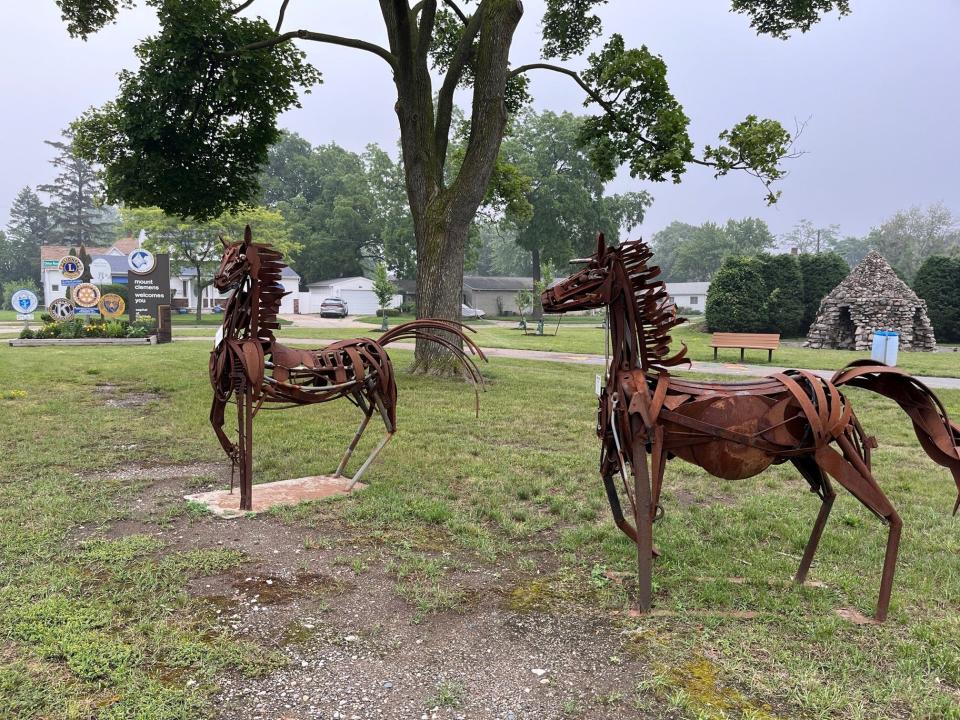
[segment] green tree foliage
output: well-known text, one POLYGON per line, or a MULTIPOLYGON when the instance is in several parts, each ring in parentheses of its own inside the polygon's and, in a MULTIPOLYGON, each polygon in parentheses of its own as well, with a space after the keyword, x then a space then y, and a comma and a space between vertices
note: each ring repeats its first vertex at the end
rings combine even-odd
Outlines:
POLYGON ((760 253, 756 257, 767 292, 766 304, 768 312, 767 330, 789 337, 798 336, 806 329, 803 325, 804 312, 802 275, 797 257, 792 254, 776 254, 760 253))
POLYGON ((844 260, 851 268, 859 264, 871 249, 866 237, 862 238, 854 236, 848 236, 833 240, 826 245, 827 249, 841 256, 844 260))
POLYGON ((715 332, 762 332, 768 329, 768 311, 767 302, 769 294, 763 277, 761 264, 754 258, 739 256, 727 256, 711 282, 708 292, 705 317, 709 330, 715 332))
POLYGON ((269 162, 261 179, 264 202, 282 213, 289 224, 292 237, 301 247, 293 256, 294 265, 307 282, 365 274, 381 259, 400 277, 412 277, 415 267, 413 226, 410 216, 400 166, 376 145, 369 145, 363 155, 351 152, 335 144, 313 147, 301 137, 285 132, 280 141, 269 150, 269 162))
POLYGON ((82 243, 77 250, 71 249, 71 253, 77 256, 83 264, 83 271, 79 279, 83 283, 89 283, 92 279, 92 270, 91 266, 92 262, 92 258, 85 246, 82 243))
POLYGON ((24 187, 15 198, 12 205, 6 234, 0 238, 0 280, 31 277, 40 278, 40 247, 46 241, 51 229, 48 209, 42 202, 38 195, 29 187, 24 187))
POLYGON ((879 226, 872 229, 865 240, 869 248, 876 250, 897 270, 908 279, 912 279, 925 259, 933 255, 960 256, 960 225, 957 218, 940 202, 927 208, 913 207, 905 211, 899 211, 879 226))
POLYGON ((769 250, 775 245, 775 239, 765 222, 756 218, 746 218, 739 220, 731 219, 723 226, 710 222, 695 226, 675 221, 654 235, 651 239, 655 262, 661 267, 663 278, 668 281, 708 281, 713 277, 726 257, 734 255, 752 255, 769 250))
POLYGON ((681 247, 693 239, 697 231, 697 226, 678 221, 673 221, 666 227, 656 233, 650 238, 649 243, 654 252, 653 260, 661 269, 661 278, 667 281, 679 280, 674 271, 677 255, 681 247))
POLYGON ((44 141, 58 152, 50 163, 59 171, 52 183, 40 185, 37 189, 50 196, 49 223, 52 227, 47 241, 96 245, 113 238, 115 223, 112 213, 102 205, 104 188, 100 173, 93 164, 81 156, 72 130, 64 131, 64 141, 44 141))
POLYGON ((805 333, 816 317, 821 301, 828 294, 850 273, 850 268, 842 257, 834 252, 823 252, 818 254, 800 254, 798 259, 802 280, 804 312, 801 327, 805 333))
POLYGON ((645 191, 604 196, 605 181, 577 140, 585 121, 569 113, 536 112, 526 109, 517 116, 501 148, 501 160, 518 171, 511 177, 520 177, 516 188, 522 195, 523 203, 513 203, 517 210, 506 212, 506 224, 516 227, 516 244, 530 253, 530 268, 535 281, 541 279, 540 264, 547 263, 562 267, 572 258, 588 254, 595 245, 596 232, 603 232, 611 244, 618 242, 622 228, 638 226, 653 198, 645 191))
POLYGON ((918 270, 913 287, 916 293, 926 302, 928 315, 933 326, 936 338, 941 342, 960 342, 960 257, 947 257, 939 255, 934 255, 927 258, 918 270))
MULTIPOLYGON (((158 206, 171 214, 208 219, 253 200, 269 146, 278 139, 277 115, 298 102, 298 93, 320 80, 293 42, 323 42, 369 53, 382 60, 394 81, 406 188, 417 241, 418 313, 454 319, 459 313, 462 284, 449 280, 462 272, 473 217, 487 195, 508 118, 528 100, 528 74, 543 71, 565 74, 586 94, 586 104, 598 113, 586 120, 580 138, 603 177, 609 178, 624 163, 636 179, 677 182, 690 164, 707 165, 719 176, 737 169, 758 177, 770 202, 777 198, 770 185, 783 175, 779 162, 790 155, 790 134, 778 123, 749 115, 698 154, 688 132, 689 121, 667 81, 665 61, 645 47, 627 48, 620 34, 608 34, 598 51, 588 56, 583 72, 545 61, 510 67, 514 34, 523 17, 524 5, 516 0, 381 2, 369 24, 374 41, 305 29, 283 30, 285 1, 273 22, 241 15, 252 3, 226 0, 145 0, 157 10, 160 30, 137 45, 138 70, 122 72, 118 99, 88 114, 79 125, 78 139, 86 156, 105 165, 108 197, 133 206, 158 206), (469 138, 455 175, 446 172, 456 90, 470 94, 469 138)), ((604 0, 548 0, 542 23, 544 60, 578 58, 605 31, 594 10, 604 0)), ((757 32, 780 37, 807 30, 829 10, 848 11, 846 0, 737 0, 732 9, 748 16, 757 32)), ((110 22, 134 0, 58 0, 69 32, 83 38, 110 22)), ((449 359, 433 345, 418 343, 417 364, 422 369, 449 359)))
MULTIPOLYGON (((223 247, 219 239, 221 235, 228 243, 242 239, 245 226, 250 224, 255 242, 268 243, 286 255, 298 250, 299 246, 292 240, 285 220, 279 212, 262 208, 252 208, 205 222, 186 221, 166 214, 159 208, 125 208, 120 211, 124 230, 136 234, 143 230, 147 233, 146 247, 153 252, 169 253, 172 273, 182 267, 192 268, 196 274, 196 292, 198 299, 205 288, 211 284, 213 275, 221 259, 223 247)), ((201 318, 201 302, 197 302, 197 319, 201 318)))
POLYGON ((396 288, 389 278, 386 263, 380 262, 374 268, 372 289, 378 301, 378 305, 382 316, 382 331, 388 330, 388 319, 386 310, 389 306, 396 292, 396 288))
POLYGON ((519 246, 516 241, 516 228, 505 222, 481 222, 476 225, 479 245, 475 264, 469 266, 469 271, 484 276, 512 276, 525 272, 529 262, 529 253, 519 246))

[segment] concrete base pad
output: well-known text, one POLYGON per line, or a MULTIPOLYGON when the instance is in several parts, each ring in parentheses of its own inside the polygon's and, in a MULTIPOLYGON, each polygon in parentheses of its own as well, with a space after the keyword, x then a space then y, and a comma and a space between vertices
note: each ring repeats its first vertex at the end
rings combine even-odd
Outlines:
MULTIPOLYGON (((358 482, 351 491, 346 490, 351 481, 349 478, 320 475, 253 485, 252 512, 257 513, 277 506, 294 505, 302 502, 316 500, 335 495, 345 495, 366 488, 365 484, 358 482)), ((215 515, 225 518, 236 518, 246 515, 247 511, 240 511, 240 490, 236 486, 232 494, 227 490, 212 491, 184 496, 186 500, 204 505, 215 515)))

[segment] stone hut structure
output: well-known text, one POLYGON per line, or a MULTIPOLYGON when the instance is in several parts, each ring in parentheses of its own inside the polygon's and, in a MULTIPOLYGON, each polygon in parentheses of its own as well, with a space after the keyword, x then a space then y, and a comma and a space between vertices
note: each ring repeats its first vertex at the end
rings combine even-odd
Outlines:
POLYGON ((927 313, 926 304, 896 274, 884 258, 877 251, 871 251, 822 301, 816 318, 809 330, 804 347, 863 350, 871 350, 874 332, 878 330, 891 330, 899 333, 899 346, 901 350, 932 351, 935 346, 935 337, 927 313))

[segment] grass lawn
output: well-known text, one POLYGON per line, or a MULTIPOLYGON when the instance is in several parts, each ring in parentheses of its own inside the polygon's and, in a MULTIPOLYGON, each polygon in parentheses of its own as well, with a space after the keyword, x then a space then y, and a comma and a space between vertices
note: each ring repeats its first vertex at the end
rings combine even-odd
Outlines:
MULTIPOLYGON (((436 562, 442 551, 455 553, 458 565, 489 573, 511 570, 501 612, 506 616, 608 617, 608 640, 621 646, 611 663, 638 663, 630 682, 597 700, 623 717, 682 718, 960 718, 960 524, 948 514, 956 494, 952 479, 923 455, 904 415, 887 401, 853 389, 848 392, 867 431, 879 435, 875 473, 904 518, 904 536, 889 621, 883 626, 856 626, 836 616, 837 607, 873 612, 886 534, 881 524, 841 490, 810 577, 823 585, 797 590, 790 583, 819 504, 793 469, 777 466, 754 480, 723 482, 677 460, 668 465, 663 519, 655 528, 662 555, 655 569, 655 605, 671 614, 630 618, 629 582, 612 580, 634 568, 634 549, 612 524, 596 468, 594 368, 498 359, 484 369, 490 383, 475 419, 469 389, 458 382, 400 374, 399 433, 367 476, 371 487, 349 498, 274 513, 257 526, 262 539, 276 533, 302 533, 304 547, 316 532, 339 527, 363 537, 376 562, 396 573, 396 600, 414 607, 426 633, 447 614, 479 611, 452 583, 450 562, 436 562), (758 613, 746 619, 731 615, 746 610, 758 613)), ((273 672, 281 663, 278 646, 262 647, 232 632, 187 590, 191 582, 242 566, 247 559, 227 543, 191 541, 195 529, 208 521, 175 497, 153 508, 152 524, 175 524, 180 542, 122 528, 150 483, 123 476, 121 467, 223 460, 208 424, 207 345, 198 342, 154 347, 0 349, 0 401, 4 438, 0 469, 0 704, 2 717, 192 720, 213 714, 210 700, 225 675, 235 682, 273 672), (120 392, 153 393, 154 400, 130 408, 106 405, 96 385, 109 382, 120 392)), ((268 482, 328 469, 353 433, 356 411, 345 403, 257 416, 256 478, 268 482)), ((960 415, 960 391, 939 394, 955 417, 960 415)), ((411 354, 394 352, 401 369, 411 354)), ((367 448, 378 439, 375 431, 363 439, 367 448)), ((570 704, 571 716, 592 716, 570 704)))
MULTIPOLYGON (((526 335, 513 328, 491 325, 470 324, 477 331, 476 340, 484 347, 528 349, 564 353, 604 354, 604 331, 596 326, 561 326, 556 335, 526 335)), ((817 350, 788 346, 784 346, 774 352, 772 365, 780 367, 792 367, 835 371, 855 359, 870 358, 870 352, 863 351, 817 350)), ((935 353, 901 352, 898 357, 898 366, 912 374, 950 377, 960 377, 960 353, 935 353)), ((679 342, 687 343, 689 358, 699 361, 713 361, 713 350, 709 347, 710 334, 696 331, 688 327, 682 326, 673 333, 674 347, 679 348, 679 342)), ((286 328, 277 337, 339 339, 365 335, 375 337, 379 329, 332 329, 286 328)), ((747 350, 744 362, 749 364, 766 365, 767 352, 747 350)), ((719 362, 739 363, 739 350, 720 350, 719 362)), ((193 335, 214 334, 214 330, 181 330, 177 327, 176 334, 193 335)), ((405 318, 390 318, 391 326, 403 322, 405 318)), ((555 326, 547 326, 546 330, 549 334, 555 326)))
POLYGON ((8 309, 0 309, 0 321, 7 322, 17 322, 16 315, 17 315, 16 311, 8 309))

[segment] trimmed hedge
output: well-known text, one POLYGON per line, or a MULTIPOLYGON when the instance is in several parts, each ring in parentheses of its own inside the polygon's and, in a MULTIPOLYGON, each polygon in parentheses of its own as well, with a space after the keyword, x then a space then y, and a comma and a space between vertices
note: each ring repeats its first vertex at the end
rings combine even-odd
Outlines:
POLYGON ((826 252, 815 254, 801 254, 798 258, 803 287, 803 305, 804 309, 801 326, 802 334, 805 334, 815 319, 821 302, 850 272, 850 268, 842 256, 834 252, 826 252))
POLYGON ((766 300, 768 309, 767 330, 789 337, 795 337, 805 330, 803 323, 804 308, 803 301, 803 281, 797 256, 790 254, 771 255, 763 253, 756 256, 760 271, 768 292, 766 300))
POLYGON ((769 327, 767 300, 769 294, 761 270, 761 264, 754 258, 739 256, 727 256, 712 280, 708 291, 705 317, 708 329, 713 332, 765 332, 769 327))
POLYGON ((937 340, 943 342, 960 342, 960 259, 934 255, 927 258, 918 270, 913 288, 919 297, 926 301, 928 314, 937 340))

